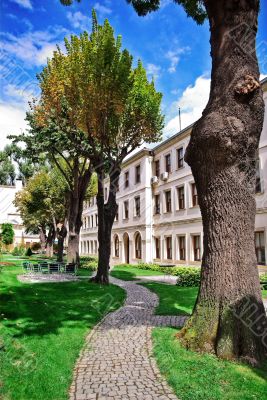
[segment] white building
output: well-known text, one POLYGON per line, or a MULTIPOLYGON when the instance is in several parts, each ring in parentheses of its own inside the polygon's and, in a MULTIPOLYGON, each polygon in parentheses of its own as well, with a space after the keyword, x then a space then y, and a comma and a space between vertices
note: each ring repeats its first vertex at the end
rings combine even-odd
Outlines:
POLYGON ((38 236, 33 234, 25 233, 25 228, 23 227, 23 223, 19 213, 14 204, 15 196, 18 191, 22 189, 22 181, 17 180, 15 186, 10 186, 0 185, 0 227, 2 223, 12 223, 15 234, 14 240, 13 247, 23 245, 29 247, 31 243, 39 241, 38 236))
MULTIPOLYGON (((184 152, 189 141, 192 125, 151 149, 142 149, 126 159, 123 163, 117 200, 119 208, 118 215, 113 226, 111 263, 135 263, 140 261, 167 264, 191 265, 199 264, 202 254, 202 238, 203 234, 201 217, 196 190, 190 167, 184 161, 184 152)), ((262 83, 265 105, 265 119, 259 147, 259 165, 256 186, 256 196, 257 212, 255 226, 255 241, 258 264, 266 264, 267 252, 267 78, 262 83)), ((97 213, 96 200, 92 199, 91 204, 86 201, 83 216, 83 227, 81 232, 80 249, 81 254, 97 254, 97 213)), ((106 200, 108 195, 108 182, 105 191, 106 200)))

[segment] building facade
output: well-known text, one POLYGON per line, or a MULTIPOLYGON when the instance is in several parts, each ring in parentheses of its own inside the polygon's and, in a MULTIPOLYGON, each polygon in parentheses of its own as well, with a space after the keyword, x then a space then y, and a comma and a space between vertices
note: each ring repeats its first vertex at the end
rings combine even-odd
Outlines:
POLYGON ((14 233, 15 233, 13 245, 9 247, 13 247, 22 245, 26 247, 30 247, 32 243, 40 241, 37 235, 26 233, 23 224, 22 220, 19 213, 14 204, 15 196, 18 191, 22 189, 22 181, 17 180, 15 186, 10 186, 0 185, 0 227, 2 223, 10 223, 13 225, 14 233))
MULTIPOLYGON (((192 126, 190 126, 151 149, 144 148, 126 159, 123 164, 117 196, 118 214, 114 223, 112 233, 112 245, 111 264, 121 263, 154 262, 162 264, 192 265, 200 263, 203 247, 203 236, 202 223, 197 193, 190 167, 184 162, 184 153, 190 138, 192 126)), ((257 209, 255 224, 255 246, 258 264, 266 264, 267 250, 267 78, 262 83, 265 105, 265 116, 263 129, 260 141, 255 194, 257 209)), ((84 203, 83 222, 80 243, 80 251, 82 255, 96 255, 98 247, 97 238, 97 213, 96 198, 84 203)), ((105 199, 108 199, 108 180, 105 186, 105 199)))

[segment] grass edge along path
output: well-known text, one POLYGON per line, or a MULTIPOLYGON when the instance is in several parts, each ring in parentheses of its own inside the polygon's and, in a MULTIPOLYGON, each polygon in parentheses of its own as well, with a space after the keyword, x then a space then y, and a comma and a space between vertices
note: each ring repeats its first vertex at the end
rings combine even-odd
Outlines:
POLYGON ((11 400, 67 400, 75 363, 84 344, 87 334, 106 314, 118 308, 123 304, 125 297, 124 290, 115 285, 101 286, 84 281, 60 283, 23 284, 17 280, 16 275, 22 272, 19 259, 13 261, 17 264, 4 267, 0 275, 0 318, 1 331, 0 342, 0 399, 11 400))
POLYGON ((178 330, 171 328, 154 328, 152 333, 153 341, 153 352, 161 373, 167 380, 180 400, 267 400, 267 362, 261 369, 238 363, 221 360, 212 355, 195 353, 182 347, 175 335, 178 330))
POLYGON ((162 276, 166 275, 166 274, 160 271, 146 270, 130 266, 126 266, 122 264, 123 265, 114 266, 110 273, 111 276, 115 278, 127 281, 134 281, 138 279, 137 277, 140 276, 162 276))

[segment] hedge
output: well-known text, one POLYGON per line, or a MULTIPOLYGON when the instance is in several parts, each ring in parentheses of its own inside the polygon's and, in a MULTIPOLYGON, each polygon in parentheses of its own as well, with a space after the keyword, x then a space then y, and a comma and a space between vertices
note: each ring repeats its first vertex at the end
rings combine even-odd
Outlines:
POLYGON ((92 271, 96 271, 97 269, 98 262, 98 258, 95 256, 81 256, 80 259, 80 268, 85 269, 92 271))
POLYGON ((261 285, 263 289, 267 290, 267 273, 264 273, 266 274, 260 275, 260 279, 261 285))
POLYGON ((158 271, 162 272, 169 275, 177 276, 177 286, 185 286, 189 287, 194 286, 198 286, 200 283, 200 267, 196 266, 197 267, 184 267, 180 266, 172 267, 162 267, 158 264, 148 263, 140 263, 136 264, 121 264, 118 266, 132 267, 145 270, 158 271))

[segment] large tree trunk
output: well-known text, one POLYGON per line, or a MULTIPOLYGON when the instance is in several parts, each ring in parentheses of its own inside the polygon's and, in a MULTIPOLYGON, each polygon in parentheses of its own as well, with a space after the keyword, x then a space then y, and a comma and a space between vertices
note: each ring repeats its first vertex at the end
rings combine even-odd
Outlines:
POLYGON ((255 202, 255 163, 259 141, 263 123, 264 105, 259 80, 259 73, 255 50, 255 41, 259 2, 251 0, 243 1, 205 1, 210 23, 212 65, 211 88, 209 101, 201 119, 194 125, 189 145, 186 152, 186 161, 191 166, 198 193, 203 222, 204 242, 200 288, 193 315, 178 336, 187 347, 199 351, 213 352, 224 359, 242 359, 255 365, 265 357, 267 340, 267 322, 262 300, 256 261, 254 244, 255 202))
POLYGON ((46 231, 45 227, 40 227, 39 237, 40 241, 41 251, 42 254, 45 254, 46 250, 46 231))
POLYGON ((62 226, 58 226, 57 231, 58 243, 58 247, 57 260, 58 262, 62 262, 63 260, 64 244, 64 241, 67 235, 67 229, 65 225, 65 223, 64 223, 60 225, 62 226))
POLYGON ((79 165, 79 160, 77 160, 75 173, 74 174, 74 182, 73 189, 70 193, 69 205, 68 222, 69 233, 68 242, 67 259, 68 263, 74 263, 79 264, 79 246, 80 230, 82 226, 82 221, 83 203, 86 193, 87 188, 91 178, 92 172, 90 166, 85 170, 83 174, 80 174, 79 165))
POLYGON ((116 196, 120 172, 120 168, 116 165, 112 165, 109 174, 110 182, 109 194, 107 203, 104 202, 104 180, 105 176, 103 168, 98 168, 97 172, 98 178, 98 192, 97 196, 98 218, 98 267, 96 275, 93 279, 96 283, 109 284, 110 255, 111 253, 111 236, 112 228, 118 206, 116 202, 116 196))
POLYGON ((49 228, 49 229, 46 241, 46 256, 48 257, 52 257, 53 255, 53 246, 55 238, 55 230, 54 225, 51 225, 49 228))

